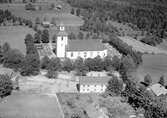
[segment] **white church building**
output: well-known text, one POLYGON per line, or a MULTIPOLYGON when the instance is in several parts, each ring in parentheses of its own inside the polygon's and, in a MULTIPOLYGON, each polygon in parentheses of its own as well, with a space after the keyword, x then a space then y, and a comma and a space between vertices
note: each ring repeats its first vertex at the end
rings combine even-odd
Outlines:
POLYGON ((107 56, 107 49, 100 40, 96 39, 91 39, 85 40, 87 39, 79 40, 81 39, 75 40, 70 40, 68 39, 68 35, 65 29, 64 25, 60 25, 60 28, 58 34, 57 32, 56 49, 56 56, 60 58, 62 58, 66 57, 72 59, 77 59, 79 57, 84 58, 82 59, 89 58, 93 58, 97 56, 101 56, 99 57, 103 58, 106 56, 107 56))

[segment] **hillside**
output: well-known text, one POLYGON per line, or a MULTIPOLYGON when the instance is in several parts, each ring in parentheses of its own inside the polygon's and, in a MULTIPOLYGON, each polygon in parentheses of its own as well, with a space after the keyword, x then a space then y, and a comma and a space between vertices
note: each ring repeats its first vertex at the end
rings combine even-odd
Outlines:
POLYGON ((161 43, 163 38, 166 37, 167 25, 167 19, 166 15, 167 11, 167 2, 164 0, 85 0, 66 0, 72 7, 82 9, 81 16, 82 14, 84 21, 85 19, 85 23, 81 29, 85 31, 90 31, 96 33, 102 32, 109 33, 113 33, 118 35, 119 33, 112 25, 108 25, 107 22, 110 21, 116 21, 120 23, 130 23, 138 27, 135 28, 138 29, 142 31, 143 32, 147 31, 146 38, 141 39, 141 41, 147 44, 155 46, 156 45, 160 43, 161 43))

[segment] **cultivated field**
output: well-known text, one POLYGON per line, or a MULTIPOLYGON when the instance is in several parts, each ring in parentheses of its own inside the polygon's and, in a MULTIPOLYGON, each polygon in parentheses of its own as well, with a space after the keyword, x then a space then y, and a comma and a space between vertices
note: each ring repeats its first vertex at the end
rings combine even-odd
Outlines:
POLYGON ((159 48, 148 45, 134 39, 130 37, 119 37, 122 41, 126 43, 130 46, 132 46, 133 49, 140 52, 144 53, 155 54, 167 54, 167 51, 163 50, 164 49, 159 49, 159 48))
POLYGON ((11 48, 20 50, 24 55, 26 51, 26 49, 24 41, 25 36, 29 33, 32 34, 34 34, 34 31, 31 29, 27 27, 21 26, 1 26, 0 29, 0 43, 3 44, 4 42, 8 42, 10 44, 11 48))

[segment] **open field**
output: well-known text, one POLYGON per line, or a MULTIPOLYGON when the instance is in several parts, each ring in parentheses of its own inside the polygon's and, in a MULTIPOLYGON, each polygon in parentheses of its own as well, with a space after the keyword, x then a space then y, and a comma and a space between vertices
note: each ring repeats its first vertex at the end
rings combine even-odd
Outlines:
POLYGON ((63 114, 60 113, 62 113, 59 106, 58 107, 58 102, 56 98, 44 95, 31 94, 17 93, 12 94, 14 95, 9 96, 3 100, 0 104, 0 117, 5 118, 63 118, 63 114))
POLYGON ((167 56, 165 55, 158 54, 156 55, 144 55, 143 58, 143 63, 139 68, 137 72, 137 75, 140 80, 144 80, 143 79, 146 74, 150 74, 152 78, 153 82, 154 83, 158 81, 159 81, 160 76, 163 75, 164 75, 166 83, 167 83, 167 56))
POLYGON ((164 50, 157 47, 155 47, 145 44, 130 37, 119 37, 122 41, 126 43, 130 46, 132 46, 133 49, 140 52, 144 53, 155 54, 166 54, 167 56, 167 51, 164 50))
POLYGON ((4 42, 8 42, 10 44, 11 48, 20 50, 24 55, 26 52, 26 48, 24 43, 24 39, 25 37, 28 33, 32 34, 36 33, 33 30, 27 27, 19 26, 9 26, 5 27, 1 26, 0 29, 0 43, 3 44, 4 42))
MULTIPOLYGON (((59 11, 55 10, 50 10, 46 9, 33 11, 28 11, 24 9, 24 4, 9 4, 11 5, 5 4, 1 4, 0 7, 2 9, 7 9, 12 12, 15 16, 18 16, 23 18, 28 19, 34 22, 36 21, 34 20, 38 17, 42 20, 46 19, 47 20, 52 21, 53 17, 55 19, 57 24, 60 24, 60 22, 67 26, 79 26, 83 25, 83 20, 80 18, 76 16, 72 15, 69 13, 70 9, 66 10, 59 11)), ((47 7, 49 6, 45 4, 47 3, 41 5, 47 7)), ((63 7, 62 9, 67 9, 63 7)))

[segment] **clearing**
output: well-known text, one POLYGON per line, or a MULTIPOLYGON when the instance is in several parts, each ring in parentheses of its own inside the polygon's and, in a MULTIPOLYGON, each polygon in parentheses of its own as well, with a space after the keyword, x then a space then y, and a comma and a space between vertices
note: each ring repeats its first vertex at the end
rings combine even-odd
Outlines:
POLYGON ((8 42, 10 45, 12 49, 16 49, 20 50, 24 55, 26 53, 26 49, 24 41, 26 35, 29 34, 34 34, 35 32, 31 29, 27 27, 23 26, 1 26, 0 29, 0 41, 1 45, 6 42, 8 42))

